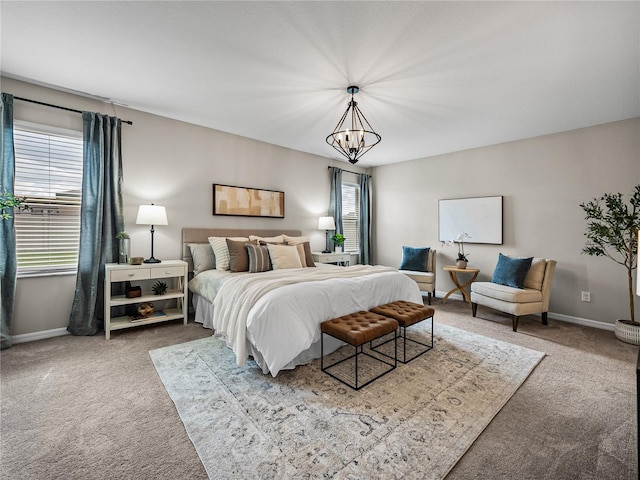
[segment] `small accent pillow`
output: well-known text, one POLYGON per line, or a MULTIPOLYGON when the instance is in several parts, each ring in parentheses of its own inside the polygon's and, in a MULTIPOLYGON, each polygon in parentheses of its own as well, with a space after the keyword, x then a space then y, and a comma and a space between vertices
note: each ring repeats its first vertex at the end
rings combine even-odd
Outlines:
MULTIPOLYGON (((229 251, 225 237, 208 237, 209 242, 213 250, 216 260, 216 269, 220 271, 225 271, 229 270, 230 255, 229 251)), ((230 239, 238 241, 248 241, 248 237, 229 237, 230 239)))
POLYGON ((231 238, 227 238, 226 241, 229 251, 230 258, 229 263, 229 270, 232 272, 245 272, 249 270, 249 258, 246 246, 251 243, 258 243, 256 242, 250 242, 232 240, 231 238))
POLYGON ((402 262, 398 270, 423 271, 421 272, 427 272, 427 262, 430 249, 429 247, 421 248, 403 246, 403 255, 402 262))
POLYGON ((215 269, 216 265, 214 253, 211 245, 207 243, 203 244, 188 244, 190 249, 194 268, 193 272, 196 276, 203 271, 215 269))
POLYGON ((292 245, 278 245, 270 244, 267 245, 272 265, 274 270, 294 268, 302 268, 302 264, 296 246, 292 245))
POLYGON ((524 285, 524 280, 531 266, 533 257, 523 258, 515 258, 506 256, 500 253, 497 265, 496 265, 491 282, 494 283, 522 289, 524 285))
POLYGON ((248 271, 251 273, 255 273, 264 272, 272 269, 269 252, 266 246, 250 244, 250 243, 246 245, 249 261, 249 267, 248 271))
POLYGON ((314 260, 313 262, 313 257, 310 246, 310 243, 308 241, 301 243, 292 243, 294 244, 287 243, 290 245, 294 245, 299 248, 301 245, 304 250, 304 260, 301 254, 300 256, 303 267, 316 267, 314 260))

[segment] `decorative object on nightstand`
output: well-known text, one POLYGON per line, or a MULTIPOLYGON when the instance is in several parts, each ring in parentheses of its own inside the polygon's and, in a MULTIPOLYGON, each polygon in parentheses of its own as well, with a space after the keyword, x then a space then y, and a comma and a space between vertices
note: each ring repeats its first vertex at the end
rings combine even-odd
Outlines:
POLYGON ((164 295, 166 292, 168 287, 166 283, 164 282, 158 281, 153 285, 152 290, 155 296, 156 295, 164 295))
POLYGON ((131 244, 129 235, 125 231, 117 233, 116 238, 118 239, 119 249, 118 264, 126 264, 130 263, 130 258, 131 244))
POLYGON ((128 298, 136 298, 141 296, 142 294, 142 290, 140 286, 132 286, 130 281, 126 281, 125 284, 125 297, 128 298))
POLYGON ((616 319, 614 329, 616 337, 623 342, 640 345, 640 323, 635 321, 635 317, 632 278, 633 270, 637 269, 638 245, 637 235, 640 228, 640 184, 635 186, 629 204, 625 203, 622 193, 609 194, 605 193, 601 198, 595 198, 589 202, 580 204, 585 214, 585 218, 588 222, 585 234, 587 241, 582 253, 593 256, 604 256, 609 258, 624 267, 627 273, 627 284, 630 319, 616 319))
POLYGON ((144 260, 144 263, 160 263, 161 260, 154 258, 154 225, 168 225, 165 207, 152 204, 149 205, 140 205, 137 216, 136 224, 150 225, 151 239, 151 257, 144 260))
POLYGON ((342 253, 343 251, 343 246, 345 239, 345 237, 341 234, 339 233, 335 233, 331 238, 335 245, 335 250, 334 248, 335 253, 342 253))
POLYGON ((318 230, 325 230, 326 234, 326 243, 325 250, 321 253, 330 253, 329 246, 329 231, 336 229, 334 218, 330 216, 326 216, 324 217, 320 217, 318 221, 318 230))

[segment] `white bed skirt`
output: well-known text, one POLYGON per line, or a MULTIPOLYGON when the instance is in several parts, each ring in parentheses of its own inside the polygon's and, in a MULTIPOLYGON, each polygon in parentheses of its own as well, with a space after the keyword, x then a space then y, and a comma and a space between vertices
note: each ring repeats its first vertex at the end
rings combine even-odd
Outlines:
MULTIPOLYGON (((192 302, 195 312, 195 322, 200 323, 206 328, 213 329, 212 321, 213 317, 213 304, 199 295, 192 293, 192 302)), ((319 341, 312 344, 309 349, 302 352, 283 368, 281 368, 286 370, 293 369, 297 366, 307 364, 321 357, 321 345, 319 341)), ((270 373, 266 363, 259 352, 247 341, 248 352, 259 366, 264 374, 270 373)), ((345 344, 345 343, 330 336, 325 335, 324 342, 324 353, 327 354, 336 350, 345 344)))

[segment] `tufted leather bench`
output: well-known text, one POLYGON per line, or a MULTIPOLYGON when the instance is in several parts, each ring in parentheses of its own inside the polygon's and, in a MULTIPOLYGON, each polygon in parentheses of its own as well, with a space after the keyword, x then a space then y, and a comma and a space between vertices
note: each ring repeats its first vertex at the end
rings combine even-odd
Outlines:
POLYGON ((334 378, 356 390, 363 387, 397 367, 397 360, 393 357, 393 364, 368 353, 362 347, 367 343, 394 332, 394 339, 388 341, 394 341, 396 350, 397 346, 396 335, 398 324, 396 320, 372 312, 360 311, 333 319, 321 323, 321 370, 334 378), (355 348, 354 354, 325 367, 324 362, 324 343, 323 339, 325 334, 346 342, 355 348), (365 355, 390 367, 386 369, 381 373, 363 383, 359 382, 358 356, 365 355), (334 367, 352 358, 355 359, 355 382, 352 384, 328 371, 334 367))
MULTIPOLYGON (((421 304, 405 301, 397 301, 375 307, 369 311, 396 320, 400 327, 400 335, 403 354, 400 361, 405 364, 432 349, 433 347, 433 321, 434 309, 421 304), (424 343, 419 341, 414 338, 408 338, 406 332, 407 328, 429 318, 431 319, 431 340, 430 344, 424 343), (420 349, 407 360, 407 341, 427 348, 420 349)), ((377 350, 388 341, 372 347, 374 350, 390 358, 391 357, 377 350)))

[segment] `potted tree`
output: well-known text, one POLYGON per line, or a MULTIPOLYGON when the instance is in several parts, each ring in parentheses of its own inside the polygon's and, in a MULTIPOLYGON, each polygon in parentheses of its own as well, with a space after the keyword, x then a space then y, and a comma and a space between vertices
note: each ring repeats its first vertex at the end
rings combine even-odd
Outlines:
POLYGON ((605 193, 601 198, 596 198, 589 202, 580 204, 585 213, 585 218, 588 222, 586 234, 587 242, 582 252, 588 255, 597 256, 604 256, 623 266, 627 273, 630 319, 615 320, 615 334, 617 338, 628 343, 640 345, 640 323, 635 322, 634 299, 632 280, 632 273, 637 267, 638 231, 640 227, 640 185, 636 185, 627 205, 624 200, 622 193, 612 194, 605 193))

